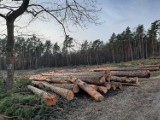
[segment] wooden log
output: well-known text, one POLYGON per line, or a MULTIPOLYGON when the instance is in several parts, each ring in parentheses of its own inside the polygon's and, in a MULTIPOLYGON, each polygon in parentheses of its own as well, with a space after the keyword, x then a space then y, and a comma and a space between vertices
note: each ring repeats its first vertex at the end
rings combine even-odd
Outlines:
POLYGON ((94 84, 98 85, 106 82, 106 80, 104 76, 100 77, 85 77, 87 78, 83 77, 78 77, 78 78, 87 83, 94 84))
POLYGON ((123 86, 139 86, 140 84, 141 83, 136 84, 132 83, 121 83, 117 82, 123 86))
MULTIPOLYGON (((100 77, 88 76, 79 76, 78 79, 82 78, 81 79, 82 81, 90 84, 100 85, 106 82, 106 80, 104 76, 103 76, 99 78, 100 77)), ((67 79, 71 82, 74 83, 74 78, 78 78, 74 76, 71 76, 70 79, 67 79)))
POLYGON ((131 78, 123 77, 111 76, 109 81, 112 82, 117 82, 126 83, 130 83, 139 84, 138 77, 131 78))
POLYGON ((102 93, 107 93, 108 89, 107 87, 102 86, 98 86, 98 91, 102 93))
POLYGON ((41 73, 42 76, 55 76, 57 74, 53 71, 51 72, 41 73))
POLYGON ((52 83, 56 83, 65 84, 67 83, 67 79, 70 77, 63 78, 53 77, 49 76, 35 75, 33 76, 32 76, 28 79, 38 81, 44 81, 52 83))
POLYGON ((56 77, 52 77, 45 80, 48 82, 53 83, 65 84, 69 83, 67 81, 69 80, 66 80, 70 78, 69 77, 67 78, 60 78, 56 77))
POLYGON ((59 95, 68 100, 68 101, 73 100, 74 96, 74 93, 70 90, 67 89, 54 86, 51 85, 51 84, 44 82, 40 82, 47 88, 48 88, 53 92, 54 92, 59 95))
POLYGON ((101 92, 102 93, 107 93, 108 90, 107 87, 94 85, 93 83, 92 85, 90 84, 88 85, 97 91, 101 92))
POLYGON ((57 102, 57 98, 55 94, 51 94, 42 90, 37 88, 30 85, 27 86, 29 90, 33 92, 35 94, 43 98, 47 103, 47 105, 51 106, 49 105, 55 105, 57 102))
MULTIPOLYGON (((158 67, 151 67, 143 66, 145 67, 140 67, 139 70, 144 70, 155 71, 159 71, 160 69, 160 67, 156 66, 158 67)), ((137 68, 137 70, 138 70, 138 69, 137 68)))
POLYGON ((141 66, 143 67, 133 68, 112 68, 108 69, 110 68, 97 69, 93 70, 96 72, 100 72, 109 70, 112 71, 131 71, 144 70, 155 71, 159 71, 160 69, 160 67, 158 66, 153 67, 141 66))
POLYGON ((109 85, 108 86, 110 85, 111 87, 109 88, 115 90, 118 89, 122 89, 122 84, 117 82, 107 82, 103 85, 105 86, 109 85))
POLYGON ((150 72, 148 71, 111 71, 111 76, 115 76, 124 77, 134 77, 145 78, 149 78, 150 76, 150 72))
POLYGON ((98 73, 92 72, 70 72, 68 73, 60 73, 57 75, 62 76, 76 76, 74 77, 81 76, 99 76, 100 77, 104 75, 106 73, 104 72, 96 72, 98 73))
POLYGON ((157 65, 147 65, 139 66, 140 68, 149 67, 160 67, 160 64, 155 64, 157 65))
POLYGON ((116 87, 116 89, 122 89, 122 84, 120 83, 112 82, 112 85, 113 83, 116 87))
POLYGON ((44 81, 48 78, 46 76, 38 75, 33 75, 28 78, 31 80, 44 81))
POLYGON ((98 84, 98 85, 105 82, 106 80, 106 76, 105 72, 81 72, 83 73, 79 72, 77 73, 57 73, 56 76, 48 76, 38 75, 33 77, 32 75, 31 79, 34 80, 41 81, 45 81, 53 83, 57 83, 64 84, 68 82, 66 81, 70 81, 71 76, 78 78, 84 81, 85 82, 92 84, 98 84))
POLYGON ((75 83, 82 89, 90 95, 94 100, 98 101, 102 101, 104 97, 98 92, 86 83, 79 79, 74 79, 74 83, 75 83))
POLYGON ((98 90, 98 86, 93 84, 88 84, 89 86, 96 90, 98 90))
POLYGON ((160 59, 160 56, 152 56, 154 57, 150 57, 149 59, 160 59))
POLYGON ((63 88, 68 89, 73 91, 73 93, 78 93, 80 90, 78 85, 76 84, 52 84, 52 86, 60 87, 63 88))
POLYGON ((111 89, 111 84, 107 82, 105 82, 104 85, 107 89, 107 90, 111 89))

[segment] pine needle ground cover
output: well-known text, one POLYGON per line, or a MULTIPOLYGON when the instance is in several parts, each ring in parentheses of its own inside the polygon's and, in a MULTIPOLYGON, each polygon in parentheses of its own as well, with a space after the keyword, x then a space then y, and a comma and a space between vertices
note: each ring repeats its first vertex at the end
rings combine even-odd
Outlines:
POLYGON ((64 99, 60 98, 58 104, 55 106, 47 106, 44 101, 40 99, 41 98, 37 96, 28 91, 27 86, 29 84, 31 84, 31 81, 30 81, 26 78, 25 77, 17 79, 15 82, 14 87, 12 91, 8 93, 4 90, 4 81, 1 76, 0 81, 0 113, 1 115, 10 116, 15 116, 16 120, 46 120, 61 119, 65 119, 65 116, 76 109, 77 103, 76 99, 71 102, 65 101, 64 99))

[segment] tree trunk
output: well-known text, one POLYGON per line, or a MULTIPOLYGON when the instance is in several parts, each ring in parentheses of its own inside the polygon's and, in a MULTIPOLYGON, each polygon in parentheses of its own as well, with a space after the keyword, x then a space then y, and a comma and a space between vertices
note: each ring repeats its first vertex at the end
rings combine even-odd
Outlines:
POLYGON ((51 106, 49 105, 55 105, 57 102, 57 98, 55 94, 51 94, 42 90, 37 88, 30 85, 28 85, 28 89, 34 93, 35 94, 41 97, 46 101, 47 105, 51 106))
POLYGON ((60 87, 63 88, 68 89, 73 91, 73 93, 78 93, 80 89, 79 88, 77 84, 52 84, 52 86, 60 87))
POLYGON ((39 75, 34 75, 29 78, 30 80, 41 81, 46 81, 52 83, 66 84, 67 83, 67 79, 69 79, 69 77, 64 78, 60 77, 62 78, 56 77, 45 76, 39 75))
POLYGON ((102 93, 107 93, 108 89, 107 87, 102 86, 98 86, 98 91, 102 93))
POLYGON ((152 64, 150 68, 150 66, 143 66, 136 68, 131 68, 133 67, 127 68, 107 68, 95 69, 92 71, 97 72, 108 71, 106 70, 111 71, 132 71, 143 70, 156 71, 160 70, 160 67, 157 65, 152 66, 152 64))
POLYGON ((7 35, 8 39, 7 37, 6 52, 6 57, 7 73, 7 78, 5 82, 5 88, 7 91, 11 90, 13 86, 14 72, 14 41, 15 43, 14 38, 14 21, 7 20, 6 22, 7 28, 7 35))
POLYGON ((104 85, 107 89, 107 90, 111 89, 111 84, 107 82, 105 82, 104 85))
POLYGON ((93 84, 89 84, 89 86, 96 90, 98 90, 98 86, 93 84))
POLYGON ((138 78, 137 77, 135 78, 131 78, 123 77, 111 76, 109 81, 117 82, 126 83, 139 84, 138 78))
POLYGON ((107 82, 106 81, 105 86, 108 85, 110 85, 113 90, 120 89, 122 89, 122 84, 117 82, 107 82))
POLYGON ((111 76, 115 76, 124 77, 134 77, 145 78, 149 78, 150 76, 150 72, 148 71, 111 71, 111 76))
POLYGON ((54 92, 59 95, 68 100, 68 101, 73 100, 74 96, 74 93, 70 90, 58 87, 54 86, 51 85, 51 84, 44 82, 40 82, 43 86, 44 87, 49 89, 53 92, 54 92))
POLYGON ((75 79, 74 82, 76 84, 78 84, 78 86, 89 94, 94 100, 98 101, 102 101, 104 97, 98 92, 90 86, 88 86, 90 85, 86 83, 79 79, 75 79))

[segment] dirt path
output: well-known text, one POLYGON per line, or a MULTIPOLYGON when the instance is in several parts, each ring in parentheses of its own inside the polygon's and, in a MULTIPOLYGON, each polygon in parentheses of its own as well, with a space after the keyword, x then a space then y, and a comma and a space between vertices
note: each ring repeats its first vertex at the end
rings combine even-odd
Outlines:
POLYGON ((67 119, 70 120, 160 120, 160 76, 156 77, 149 78, 151 79, 149 80, 145 80, 141 81, 141 86, 139 87, 127 87, 123 88, 123 90, 115 92, 108 93, 103 101, 97 103, 87 99, 81 99, 78 101, 82 106, 78 108, 77 109, 73 114, 68 115, 67 119))

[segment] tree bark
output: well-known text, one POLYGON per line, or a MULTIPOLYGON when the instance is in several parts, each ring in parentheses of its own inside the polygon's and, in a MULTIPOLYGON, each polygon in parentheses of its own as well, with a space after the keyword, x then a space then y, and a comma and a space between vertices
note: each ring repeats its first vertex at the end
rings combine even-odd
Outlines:
POLYGON ((69 77, 62 78, 56 77, 44 76, 37 74, 39 75, 34 75, 30 76, 29 80, 30 78, 30 80, 41 81, 46 81, 52 83, 66 84, 67 83, 67 79, 69 79, 69 77))
POLYGON ((143 66, 136 68, 131 68, 133 67, 129 68, 108 68, 96 69, 93 71, 97 72, 108 71, 106 70, 115 71, 132 71, 143 70, 156 71, 160 70, 160 68, 157 64, 157 66, 150 66, 152 67, 148 66, 143 66))
POLYGON ((128 83, 137 84, 138 86, 139 82, 137 77, 133 78, 122 77, 112 76, 111 76, 109 81, 114 82, 128 83))
POLYGON ((108 90, 107 87, 102 86, 98 86, 98 91, 102 93, 107 93, 108 90))
POLYGON ((41 86, 38 86, 43 88, 45 88, 43 87, 47 88, 53 92, 59 95, 68 100, 68 101, 73 100, 74 96, 74 93, 70 90, 58 87, 54 86, 51 85, 51 84, 44 82, 40 82, 41 86))
POLYGON ((82 89, 88 93, 94 100, 98 101, 102 101, 104 97, 98 92, 86 83, 79 79, 75 79, 74 82, 76 84, 82 89))
POLYGON ((7 31, 7 35, 8 39, 7 37, 6 52, 6 57, 7 73, 7 78, 5 82, 5 88, 7 91, 11 90, 13 86, 14 72, 14 42, 15 44, 14 37, 14 22, 16 18, 23 14, 28 7, 29 3, 30 0, 23 0, 23 1, 20 7, 16 10, 12 11, 12 10, 9 12, 8 13, 6 16, 2 16, 6 19, 7 31))
POLYGON ((14 38, 14 21, 10 20, 8 20, 6 21, 7 29, 7 35, 8 39, 7 37, 6 52, 6 57, 7 73, 7 77, 5 83, 5 88, 7 91, 12 89, 13 85, 14 73, 14 41, 15 43, 14 38))
POLYGON ((122 84, 117 82, 118 83, 114 82, 107 82, 103 85, 110 89, 112 88, 114 90, 118 89, 122 89, 122 84))
POLYGON ((149 78, 150 76, 150 72, 148 71, 111 71, 111 76, 115 76, 124 77, 134 77, 145 78, 149 78))
POLYGON ((60 87, 63 88, 68 89, 73 91, 73 93, 78 93, 80 90, 78 85, 76 84, 52 84, 52 86, 60 87))
POLYGON ((28 85, 28 89, 34 93, 35 94, 43 98, 47 103, 47 105, 51 106, 49 105, 55 105, 57 102, 57 98, 55 94, 51 94, 42 90, 37 88, 30 85, 28 85))
POLYGON ((107 89, 107 90, 111 89, 111 84, 107 82, 105 82, 104 85, 107 89))
POLYGON ((98 86, 93 84, 89 84, 89 86, 96 90, 98 90, 98 86))

